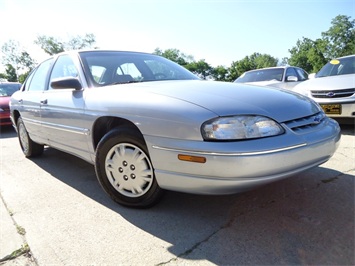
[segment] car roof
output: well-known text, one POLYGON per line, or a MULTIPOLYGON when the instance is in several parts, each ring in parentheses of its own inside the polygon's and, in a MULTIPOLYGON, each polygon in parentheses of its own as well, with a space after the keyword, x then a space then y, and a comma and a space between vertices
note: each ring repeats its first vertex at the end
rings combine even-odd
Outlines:
POLYGON ((355 57, 355 54, 351 55, 349 55, 336 58, 334 59, 342 59, 346 58, 355 57))
POLYGON ((135 51, 117 50, 111 49, 82 49, 78 50, 71 50, 62 52, 55 55, 53 56, 57 56, 63 54, 77 54, 89 52, 112 52, 127 53, 136 54, 140 54, 144 55, 144 54, 148 55, 152 55, 152 53, 148 53, 135 51))
POLYGON ((40 64, 44 62, 45 61, 52 59, 52 60, 56 60, 59 56, 63 55, 76 56, 81 56, 79 55, 85 53, 90 52, 116 52, 124 54, 124 53, 128 54, 128 53, 132 54, 151 55, 160 56, 150 53, 139 52, 133 51, 128 51, 109 49, 81 49, 79 50, 71 50, 65 51, 55 54, 48 56, 47 58, 40 62, 40 64))
POLYGON ((263 70, 276 69, 284 69, 292 67, 293 68, 298 68, 302 69, 300 67, 292 66, 275 66, 277 67, 272 67, 260 68, 247 71, 244 73, 250 72, 263 70))
POLYGON ((42 61, 43 62, 47 60, 52 59, 57 60, 55 59, 62 55, 76 56, 80 56, 80 54, 88 53, 93 52, 116 52, 124 54, 136 54, 147 55, 151 55, 160 56, 150 53, 139 52, 133 51, 128 51, 109 49, 81 49, 79 50, 72 50, 64 51, 60 53, 49 56, 49 57, 42 61))

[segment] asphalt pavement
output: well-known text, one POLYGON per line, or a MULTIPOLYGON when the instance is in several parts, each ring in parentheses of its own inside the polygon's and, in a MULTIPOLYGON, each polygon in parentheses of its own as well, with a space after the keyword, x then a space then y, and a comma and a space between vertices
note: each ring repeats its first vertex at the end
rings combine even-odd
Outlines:
POLYGON ((12 128, 1 128, 0 145, 0 265, 109 265, 299 265, 355 265, 354 245, 355 145, 354 125, 343 125, 341 143, 335 155, 325 164, 284 180, 248 192, 226 196, 202 196, 171 192, 167 192, 161 203, 149 209, 141 210, 125 208, 112 202, 102 190, 96 179, 93 166, 75 157, 50 148, 46 149, 43 156, 33 159, 25 159, 21 152, 16 135, 12 128))

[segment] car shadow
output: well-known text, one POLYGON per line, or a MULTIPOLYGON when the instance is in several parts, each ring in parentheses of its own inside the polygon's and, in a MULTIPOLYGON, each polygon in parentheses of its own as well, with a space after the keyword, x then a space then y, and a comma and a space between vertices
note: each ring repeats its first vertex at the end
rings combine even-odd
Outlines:
MULTIPOLYGON (((311 207, 309 203, 322 205, 324 214, 337 206, 325 203, 323 199, 329 199, 333 202, 342 202, 342 193, 336 193, 332 190, 323 189, 320 199, 314 199, 314 191, 321 187, 331 186, 342 173, 334 170, 321 167, 317 167, 295 176, 251 191, 233 195, 223 196, 210 196, 194 195, 167 191, 159 204, 148 209, 132 209, 121 206, 112 201, 101 188, 96 178, 93 165, 73 156, 51 148, 46 148, 43 156, 31 160, 57 179, 106 207, 112 210, 131 223, 146 232, 171 244, 168 249, 174 256, 192 260, 206 260, 217 265, 236 264, 247 264, 238 253, 224 251, 224 241, 242 249, 243 243, 239 241, 239 237, 258 240, 261 236, 266 239, 283 242, 279 245, 287 245, 282 252, 279 247, 274 249, 270 247, 270 261, 264 261, 265 264, 272 264, 273 259, 286 264, 302 264, 297 254, 288 254, 296 251, 297 247, 292 247, 287 238, 283 239, 287 225, 289 219, 299 219, 291 226, 297 226, 291 230, 301 230, 305 226, 311 226, 307 223, 323 223, 325 219, 320 213, 310 217, 311 207), (203 245, 211 245, 215 240, 215 245, 207 247, 211 251, 207 253, 198 252, 203 245), (276 260, 281 257, 285 255, 285 260, 276 260), (285 217, 286 212, 291 218, 285 217), (263 228, 267 224, 268 229, 263 228), (224 240, 220 240, 221 234, 224 240), (296 215, 292 210, 296 211, 296 215)), ((323 229, 315 227, 314 231, 309 232, 307 236, 299 240, 298 245, 317 237, 323 229)), ((333 226, 340 229, 344 222, 339 219, 333 226)), ((324 241, 328 241, 328 237, 323 237, 324 241)), ((348 210, 351 217, 352 211, 348 210)), ((353 197, 350 201, 355 202, 353 197)))
POLYGON ((341 134, 344 135, 350 135, 355 136, 355 124, 339 124, 341 129, 341 134))
POLYGON ((17 134, 15 130, 12 126, 1 126, 0 129, 0 139, 4 139, 17 137, 17 134))

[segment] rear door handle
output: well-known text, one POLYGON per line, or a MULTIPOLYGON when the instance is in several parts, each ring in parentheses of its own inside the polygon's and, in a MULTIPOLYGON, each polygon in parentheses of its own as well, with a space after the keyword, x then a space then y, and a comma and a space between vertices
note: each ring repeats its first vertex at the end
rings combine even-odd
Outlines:
POLYGON ((42 100, 39 102, 42 104, 47 104, 48 102, 48 100, 46 99, 42 100))

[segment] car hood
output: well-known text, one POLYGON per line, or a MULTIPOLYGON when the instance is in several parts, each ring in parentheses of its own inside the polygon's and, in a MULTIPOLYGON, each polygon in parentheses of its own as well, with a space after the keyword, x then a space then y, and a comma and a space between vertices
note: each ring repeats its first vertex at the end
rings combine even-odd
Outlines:
POLYGON ((277 80, 269 80, 268 81, 264 81, 250 82, 243 83, 246 84, 252 85, 265 86, 272 86, 272 85, 281 83, 283 83, 277 80))
POLYGON ((280 122, 311 115, 320 111, 320 107, 308 98, 299 94, 293 92, 275 88, 254 86, 235 83, 194 80, 186 81, 172 81, 150 82, 131 84, 127 84, 127 86, 135 85, 139 92, 149 93, 172 98, 191 103, 206 109, 214 113, 218 116, 229 116, 239 114, 263 115, 272 118, 277 121, 280 122))
POLYGON ((349 74, 347 75, 332 76, 324 77, 318 77, 310 79, 295 86, 294 91, 299 92, 301 92, 307 90, 329 90, 346 89, 350 89, 355 87, 355 74, 349 74))

